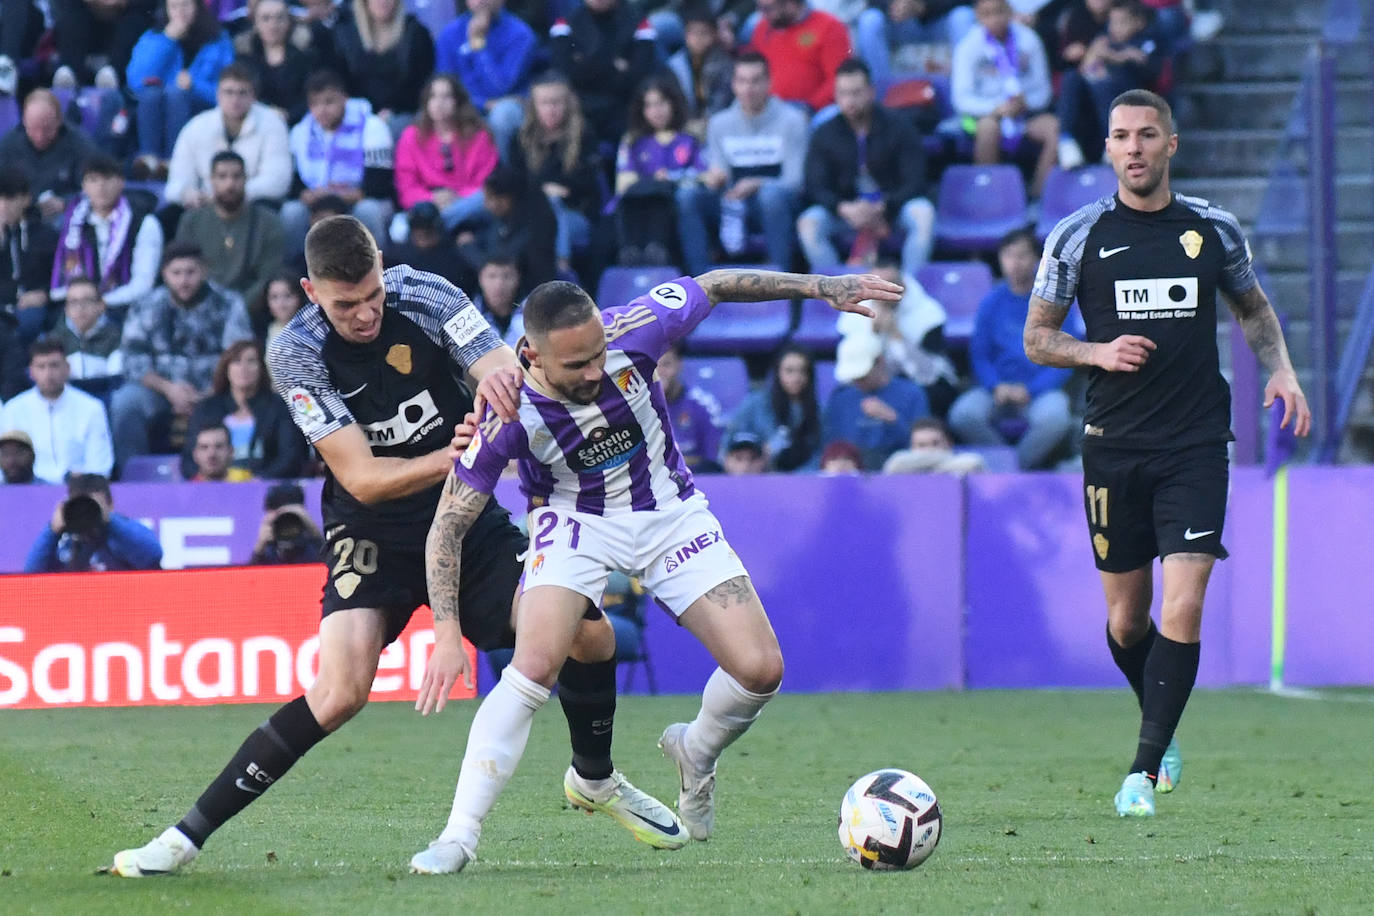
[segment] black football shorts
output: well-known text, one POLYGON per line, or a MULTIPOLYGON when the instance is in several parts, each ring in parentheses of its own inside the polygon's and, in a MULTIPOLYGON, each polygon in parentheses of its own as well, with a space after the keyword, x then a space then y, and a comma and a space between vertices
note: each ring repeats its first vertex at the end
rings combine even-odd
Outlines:
POLYGON ((1207 443, 1170 450, 1135 450, 1095 444, 1089 437, 1083 444, 1084 502, 1095 562, 1101 572, 1128 572, 1150 563, 1154 558, 1176 553, 1205 553, 1224 560, 1228 555, 1222 543, 1229 482, 1229 467, 1226 443, 1207 443))
MULTIPOLYGON (((382 611, 386 620, 385 646, 398 637, 417 608, 428 603, 423 543, 411 548, 377 544, 360 526, 344 524, 329 530, 326 548, 327 577, 322 596, 322 617, 343 609, 374 608, 382 611)), ((504 512, 483 512, 463 542, 460 577, 460 623, 464 636, 480 650, 514 646, 514 633, 510 626, 512 603, 524 568, 517 558, 527 546, 527 537, 514 526, 504 512)))

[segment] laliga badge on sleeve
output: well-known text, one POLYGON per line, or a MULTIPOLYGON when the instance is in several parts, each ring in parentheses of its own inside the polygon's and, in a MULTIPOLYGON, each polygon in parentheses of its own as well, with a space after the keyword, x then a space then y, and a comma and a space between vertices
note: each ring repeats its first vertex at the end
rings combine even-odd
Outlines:
POLYGON ((310 392, 303 388, 297 387, 289 390, 287 396, 291 409, 303 431, 308 433, 326 425, 329 421, 328 414, 310 392))
POLYGON ((481 429, 479 428, 475 433, 472 439, 464 451, 460 459, 462 466, 469 469, 473 468, 483 441, 481 429))

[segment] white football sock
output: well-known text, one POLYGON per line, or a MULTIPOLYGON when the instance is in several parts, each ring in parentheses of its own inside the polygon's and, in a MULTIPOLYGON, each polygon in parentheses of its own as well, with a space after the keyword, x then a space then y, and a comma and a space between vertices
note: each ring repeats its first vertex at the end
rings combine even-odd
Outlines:
POLYGON ((522 757, 529 736, 533 715, 550 698, 550 691, 522 674, 512 666, 506 666, 501 679, 481 705, 473 720, 448 823, 438 840, 445 842, 460 842, 470 853, 475 851, 482 823, 522 757))
POLYGON ((718 667, 711 675, 704 689, 701 710, 684 733, 683 744, 693 762, 705 771, 712 771, 721 753, 750 727, 766 703, 776 695, 776 690, 768 694, 756 694, 745 689, 735 679, 718 667))

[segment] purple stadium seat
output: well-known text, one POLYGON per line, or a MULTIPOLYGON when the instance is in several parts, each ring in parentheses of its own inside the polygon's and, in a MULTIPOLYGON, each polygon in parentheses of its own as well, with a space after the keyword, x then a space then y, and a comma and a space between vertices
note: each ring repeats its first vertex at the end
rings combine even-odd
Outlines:
POLYGON ((834 310, 827 302, 808 298, 801 303, 800 322, 791 339, 792 343, 814 353, 821 352, 833 352, 839 341, 840 334, 837 328, 837 321, 840 313, 834 310))
POLYGON ((442 30, 456 18, 461 0, 405 0, 404 7, 421 22, 432 36, 437 37, 442 30))
POLYGON ((1019 469, 1015 449, 1010 446, 959 446, 956 451, 976 454, 982 457, 984 461, 985 469, 990 472, 1007 473, 1016 473, 1019 469))
POLYGON ((10 96, 1 96, 0 101, 0 135, 7 133, 19 124, 21 120, 21 113, 17 100, 10 96))
POLYGON ((156 209, 166 203, 165 196, 166 183, 159 181, 148 181, 126 180, 125 185, 126 191, 145 192, 155 204, 156 209))
POLYGON ((1019 169, 1011 165, 953 165, 946 168, 941 178, 938 196, 935 230, 937 247, 952 251, 976 252, 993 250, 1002 236, 1011 231, 1025 226, 1027 201, 1024 183, 1019 169))
POLYGON ((791 300, 770 300, 761 302, 747 303, 720 302, 716 305, 711 316, 701 323, 688 337, 686 342, 688 350, 695 354, 735 354, 768 352, 782 343, 791 329, 791 300))
POLYGON ((815 364, 815 385, 817 400, 820 408, 823 413, 830 395, 838 385, 835 375, 835 362, 831 360, 817 360, 815 364))
POLYGON ((644 294, 657 285, 678 278, 681 274, 677 267, 667 266, 665 267, 610 267, 603 273, 598 287, 596 299, 598 306, 605 308, 621 306, 644 294))
POLYGON ((121 471, 120 481, 128 483, 135 482, 176 482, 182 480, 180 469, 180 455, 140 455, 131 457, 121 471))
POLYGON ((721 407, 722 415, 727 416, 745 399, 750 389, 747 368, 743 360, 737 357, 689 357, 683 359, 682 378, 687 387, 696 386, 713 395, 721 407))
POLYGON ((1036 234, 1043 241, 1058 222, 1078 209, 1102 197, 1110 196, 1116 190, 1116 177, 1111 167, 1106 165, 1092 165, 1068 171, 1056 167, 1048 176, 1041 198, 1041 214, 1036 226, 1036 234))
POLYGON ((812 267, 812 272, 826 276, 843 276, 870 272, 871 268, 867 265, 859 264, 852 265, 848 264, 834 264, 832 265, 822 265, 818 267, 812 267))
POLYGON ((943 330, 946 340, 964 348, 971 334, 979 304, 994 285, 992 273, 986 264, 980 261, 962 262, 931 262, 918 270, 917 279, 926 292, 944 306, 948 317, 943 330))

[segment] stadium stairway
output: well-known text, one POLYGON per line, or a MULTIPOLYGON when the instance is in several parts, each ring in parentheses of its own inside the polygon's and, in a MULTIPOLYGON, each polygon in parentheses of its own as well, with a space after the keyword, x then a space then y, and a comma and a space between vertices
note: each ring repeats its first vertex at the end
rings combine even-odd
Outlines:
MULTIPOLYGON (((1312 0, 1221 0, 1215 5, 1227 16, 1224 28, 1211 43, 1193 48, 1180 64, 1174 98, 1182 141, 1174 164, 1175 190, 1211 199, 1235 213, 1248 233, 1253 233, 1276 155, 1284 143, 1285 130, 1308 57, 1320 34, 1325 3, 1312 0)), ((1339 346, 1343 344, 1374 255, 1374 137, 1370 40, 1367 13, 1365 31, 1337 57, 1337 175, 1339 346)), ((1308 391, 1313 381, 1303 369, 1312 366, 1307 238, 1306 234, 1257 240, 1255 255, 1267 270, 1267 289, 1276 307, 1287 316, 1289 345, 1308 391)), ((1367 429, 1368 440, 1374 444, 1374 372, 1367 372, 1364 396, 1358 401, 1352 425, 1367 429)), ((1223 361, 1229 361, 1229 350, 1223 346, 1223 361)), ((1230 329, 1223 324, 1223 344, 1230 329)))

